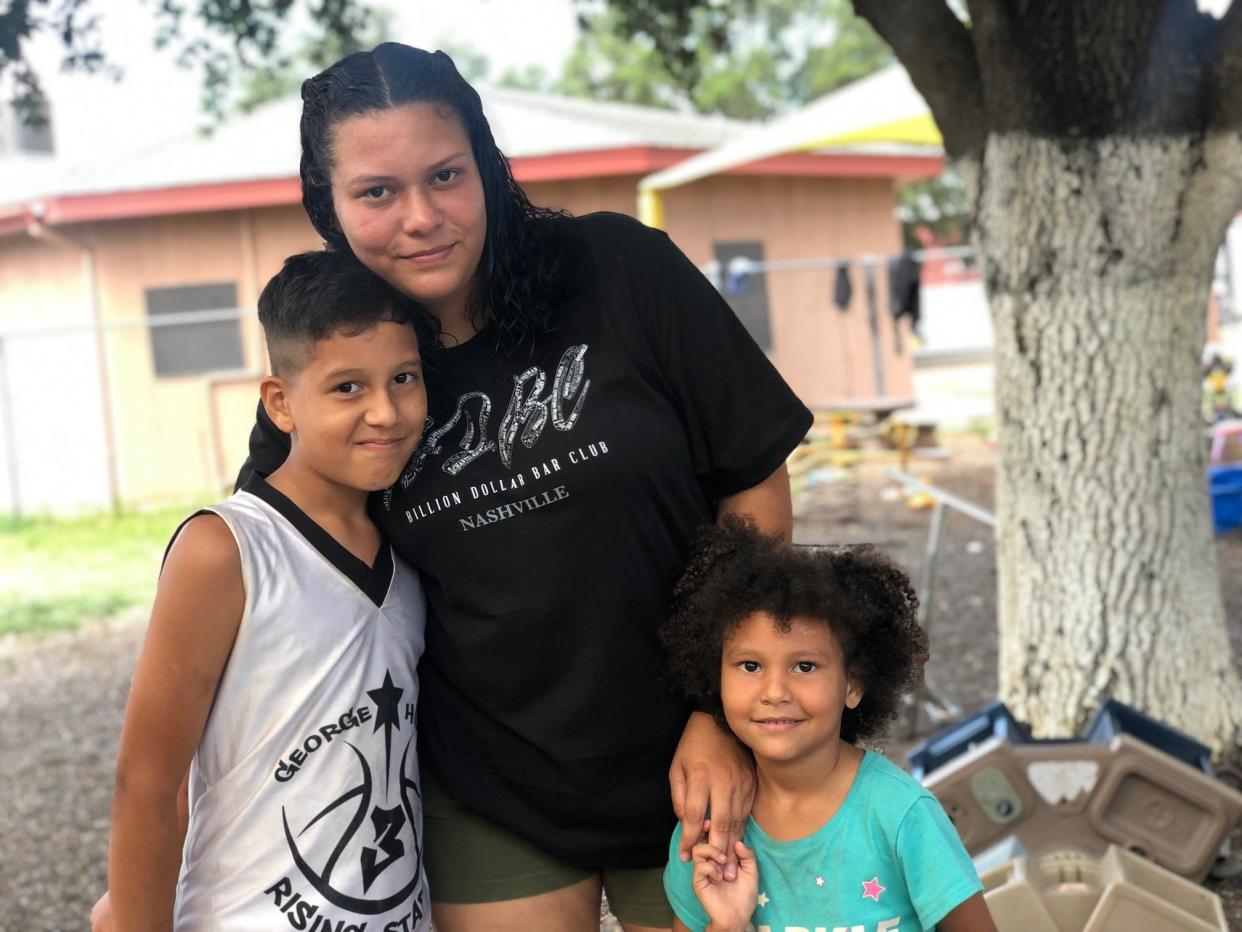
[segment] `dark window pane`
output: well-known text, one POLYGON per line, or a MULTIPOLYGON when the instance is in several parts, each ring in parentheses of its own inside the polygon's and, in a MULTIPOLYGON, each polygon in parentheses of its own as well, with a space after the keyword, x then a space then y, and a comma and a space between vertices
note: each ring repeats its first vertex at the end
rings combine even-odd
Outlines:
MULTIPOLYGON (((239 320, 217 322, 177 324, 150 327, 156 374, 163 376, 194 374, 218 370, 235 370, 244 366, 239 320)), ((200 311, 229 310, 237 308, 237 290, 234 282, 201 285, 146 289, 147 315, 156 320, 160 315, 200 311)))

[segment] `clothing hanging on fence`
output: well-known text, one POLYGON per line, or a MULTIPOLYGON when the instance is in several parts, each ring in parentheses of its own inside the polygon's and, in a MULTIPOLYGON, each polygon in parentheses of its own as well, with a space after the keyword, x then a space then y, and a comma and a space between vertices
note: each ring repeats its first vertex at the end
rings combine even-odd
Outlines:
POLYGON ((850 265, 848 261, 843 260, 837 264, 833 293, 833 301, 836 307, 842 311, 848 310, 853 294, 853 288, 850 273, 850 265))
POLYGON ((888 283, 889 295, 895 318, 910 317, 910 327, 918 331, 920 307, 919 263, 910 249, 888 260, 888 283))
POLYGON ((750 287, 750 279, 753 269, 750 261, 740 257, 736 257, 725 264, 724 275, 724 295, 732 297, 748 294, 750 287))
POLYGON ((910 330, 918 334, 921 297, 919 291, 919 263, 910 249, 888 260, 888 291, 889 305, 893 315, 893 340, 897 354, 901 356, 901 318, 910 317, 910 330))
POLYGON ((886 384, 884 370, 884 365, 880 338, 876 272, 875 266, 871 261, 863 264, 864 290, 866 301, 868 325, 871 333, 875 382, 875 393, 877 398, 884 397, 886 384))

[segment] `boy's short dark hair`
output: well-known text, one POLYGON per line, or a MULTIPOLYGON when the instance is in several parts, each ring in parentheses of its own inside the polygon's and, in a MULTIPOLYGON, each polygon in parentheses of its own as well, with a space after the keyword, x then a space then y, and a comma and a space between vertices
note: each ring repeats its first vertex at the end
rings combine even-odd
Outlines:
POLYGON ((918 600, 906 574, 871 546, 792 548, 781 537, 762 535, 751 520, 729 515, 717 526, 704 528, 696 538, 685 573, 675 589, 672 615, 661 632, 671 677, 684 693, 725 725, 720 693, 721 659, 725 637, 745 619, 758 611, 772 616, 781 630, 788 631, 794 618, 825 622, 841 645, 848 674, 865 692, 857 708, 842 711, 841 738, 850 743, 880 735, 899 710, 902 695, 918 683, 926 653, 926 637, 916 620, 918 600))
POLYGON ((351 255, 333 251, 319 251, 293 255, 286 259, 282 268, 265 286, 258 300, 259 319, 264 329, 273 374, 291 379, 308 363, 314 343, 340 332, 356 336, 382 321, 418 324, 408 299, 351 255))

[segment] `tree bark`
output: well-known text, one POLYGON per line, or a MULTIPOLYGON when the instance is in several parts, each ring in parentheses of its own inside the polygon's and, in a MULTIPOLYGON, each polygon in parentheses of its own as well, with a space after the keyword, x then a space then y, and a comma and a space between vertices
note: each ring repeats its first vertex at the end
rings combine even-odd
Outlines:
POLYGON ((1223 749, 1242 736, 1242 689, 1227 639, 1208 513, 1203 432, 1199 412, 1204 327, 1212 265, 1227 224, 1242 206, 1242 0, 1235 0, 1221 21, 1199 11, 1194 0, 967 0, 970 27, 944 17, 943 0, 854 0, 855 8, 893 46, 944 131, 946 148, 971 192, 970 213, 992 312, 999 444, 997 490, 1001 698, 1040 735, 1073 735, 1104 697, 1120 698, 1223 749), (946 61, 965 48, 972 61, 938 67, 946 61))
POLYGON ((993 323, 999 448, 997 482, 1000 663, 1000 697, 1041 736, 1073 735, 1105 697, 1134 705, 1222 749, 1234 745, 1242 725, 1242 688, 1227 641, 1205 489, 1205 452, 1200 413, 1201 360, 1208 293, 1216 249, 1242 197, 1242 136, 1232 133, 1065 142, 1019 133, 993 133, 981 161, 966 161, 960 170, 976 190, 974 238, 982 260, 993 323))

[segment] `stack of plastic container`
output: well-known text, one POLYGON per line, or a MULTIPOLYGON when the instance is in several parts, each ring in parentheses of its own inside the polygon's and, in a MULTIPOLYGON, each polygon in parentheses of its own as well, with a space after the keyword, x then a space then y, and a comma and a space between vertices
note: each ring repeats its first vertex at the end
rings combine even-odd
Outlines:
POLYGON ((1000 932, 1228 932, 1219 897, 1198 885, 1213 865, 1229 832, 1242 816, 1242 794, 1213 778, 1208 747, 1125 705, 1111 701, 1098 714, 1082 739, 1034 740, 999 702, 932 736, 909 755, 913 769, 944 806, 980 870, 989 906, 1000 932))

